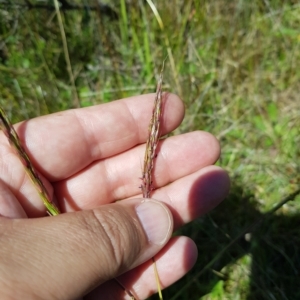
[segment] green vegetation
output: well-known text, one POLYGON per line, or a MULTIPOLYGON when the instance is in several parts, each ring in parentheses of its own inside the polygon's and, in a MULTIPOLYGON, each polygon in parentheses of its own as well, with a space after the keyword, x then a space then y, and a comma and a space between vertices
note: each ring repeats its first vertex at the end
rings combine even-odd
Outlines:
MULTIPOLYGON (((81 0, 72 3, 86 5, 83 9, 62 11, 62 15, 80 106, 87 106, 137 94, 155 91, 156 76, 167 53, 171 51, 166 63, 164 75, 164 89, 179 94, 186 104, 186 118, 176 133, 201 129, 212 132, 219 138, 222 146, 222 154, 218 164, 228 170, 232 179, 232 190, 227 200, 212 213, 186 226, 181 232, 193 238, 198 245, 199 257, 196 267, 185 277, 164 292, 164 299, 300 299, 299 279, 300 261, 300 197, 296 198, 270 214, 266 213, 288 195, 299 189, 300 181, 300 5, 294 0, 230 0, 190 0, 154 1, 164 24, 163 31, 146 1, 106 1, 108 6, 101 6, 100 10, 88 9, 97 2, 81 0)), ((73 92, 69 74, 67 69, 58 22, 53 9, 28 9, 0 1, 0 102, 13 122, 77 106, 72 96, 73 92)))

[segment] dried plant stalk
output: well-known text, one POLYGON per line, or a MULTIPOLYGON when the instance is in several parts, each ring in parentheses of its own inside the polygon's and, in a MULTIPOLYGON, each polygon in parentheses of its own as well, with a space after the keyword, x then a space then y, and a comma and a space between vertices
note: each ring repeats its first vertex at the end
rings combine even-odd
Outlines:
POLYGON ((145 152, 143 168, 142 173, 142 183, 141 187, 143 196, 143 198, 150 198, 153 187, 153 181, 152 177, 154 165, 154 160, 156 156, 156 151, 157 147, 160 137, 160 128, 162 116, 162 84, 163 76, 164 62, 163 64, 157 85, 156 94, 155 98, 153 111, 151 121, 150 119, 148 138, 146 144, 146 148, 145 152))
POLYGON ((19 157, 23 164, 26 171, 30 178, 45 206, 47 210, 48 214, 52 216, 60 214, 60 212, 56 205, 51 201, 47 191, 38 173, 33 165, 30 160, 28 155, 22 145, 18 136, 18 135, 10 122, 3 109, 0 106, 0 127, 4 133, 7 137, 11 145, 16 151, 19 157))
MULTIPOLYGON (((160 128, 162 116, 162 87, 164 64, 164 60, 157 85, 156 93, 152 115, 149 126, 148 131, 148 138, 146 143, 146 147, 142 172, 142 183, 140 187, 142 191, 143 198, 150 198, 153 190, 153 180, 152 180, 154 164, 154 160, 156 156, 156 151, 157 147, 160 137, 160 128)), ((154 256, 152 259, 159 297, 160 300, 163 300, 158 273, 154 256)), ((118 280, 116 280, 120 286, 124 289, 130 297, 131 300, 136 300, 132 293, 125 288, 118 280)))
MULTIPOLYGON (((164 65, 165 61, 164 60, 157 85, 156 93, 152 115, 149 126, 148 133, 148 140, 147 138, 142 175, 142 183, 141 187, 143 196, 143 198, 151 198, 151 193, 154 189, 153 184, 153 175, 154 161, 157 155, 156 151, 159 141, 160 137, 160 133, 162 118, 162 100, 163 96, 162 91, 162 86, 164 65)), ((164 299, 163 298, 161 290, 159 277, 154 256, 152 259, 159 297, 160 300, 164 299)))

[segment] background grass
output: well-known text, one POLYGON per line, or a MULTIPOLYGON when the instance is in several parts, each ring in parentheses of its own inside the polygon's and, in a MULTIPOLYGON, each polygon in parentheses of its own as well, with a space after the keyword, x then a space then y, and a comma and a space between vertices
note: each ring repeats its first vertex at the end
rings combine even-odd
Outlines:
MULTIPOLYGON (((198 245, 199 257, 196 267, 186 276, 163 293, 166 299, 300 299, 299 279, 300 261, 300 210, 299 197, 274 212, 267 213, 286 196, 300 188, 300 70, 299 65, 300 51, 300 4, 291 0, 215 0, 188 0, 154 1, 164 24, 164 30, 160 27, 149 5, 143 0, 127 1, 123 0, 105 1, 96 9, 97 1, 71 1, 75 5, 83 5, 79 10, 61 10, 80 106, 87 106, 137 94, 147 93, 155 90, 156 78, 167 52, 171 50, 165 70, 164 89, 180 94, 186 105, 186 118, 176 133, 201 129, 209 131, 218 137, 222 146, 222 154, 218 164, 228 170, 232 179, 232 188, 228 199, 212 213, 186 226, 180 232, 193 238, 198 245)), ((0 1, 0 102, 13 122, 77 106, 67 70, 57 18, 51 1, 29 1, 34 5, 46 5, 47 9, 28 7, 25 1, 0 1)))

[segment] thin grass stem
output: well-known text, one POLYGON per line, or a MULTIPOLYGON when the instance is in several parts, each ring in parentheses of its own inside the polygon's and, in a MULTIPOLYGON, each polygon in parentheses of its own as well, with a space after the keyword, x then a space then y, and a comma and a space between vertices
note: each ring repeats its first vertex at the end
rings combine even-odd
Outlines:
POLYGON ((165 42, 165 44, 167 49, 167 53, 169 58, 172 71, 179 95, 180 96, 182 96, 182 92, 181 87, 179 82, 178 73, 175 66, 175 62, 172 51, 169 39, 165 32, 165 27, 161 17, 157 9, 152 0, 146 0, 152 11, 158 23, 163 35, 165 42))
POLYGON ((36 189, 46 208, 49 215, 54 216, 60 214, 59 210, 53 202, 51 201, 48 193, 37 171, 31 162, 27 153, 22 145, 18 135, 13 126, 10 122, 3 109, 0 106, 0 127, 4 133, 7 137, 11 145, 16 151, 19 157, 22 162, 27 173, 36 189))
POLYGON ((73 73, 69 54, 66 36, 63 24, 62 18, 60 13, 59 4, 57 0, 54 0, 54 4, 56 13, 57 14, 58 22, 60 30, 63 46, 64 53, 65 59, 67 65, 67 69, 71 83, 73 92, 74 104, 76 107, 80 107, 80 103, 78 95, 76 88, 75 81, 73 73))
MULTIPOLYGON (((156 93, 152 115, 149 126, 148 133, 148 138, 146 144, 142 174, 142 183, 141 187, 143 198, 150 198, 153 190, 153 175, 154 161, 156 157, 157 153, 156 152, 160 137, 160 133, 162 118, 162 101, 163 96, 162 92, 163 74, 165 60, 164 59, 157 86, 156 93)), ((154 257, 152 259, 159 298, 161 300, 163 300, 160 283, 159 277, 156 264, 154 257)))
POLYGON ((159 299, 163 300, 162 289, 161 291, 160 280, 158 274, 158 272, 156 262, 154 256, 152 259, 153 265, 155 276, 157 286, 157 290, 159 297, 159 299))

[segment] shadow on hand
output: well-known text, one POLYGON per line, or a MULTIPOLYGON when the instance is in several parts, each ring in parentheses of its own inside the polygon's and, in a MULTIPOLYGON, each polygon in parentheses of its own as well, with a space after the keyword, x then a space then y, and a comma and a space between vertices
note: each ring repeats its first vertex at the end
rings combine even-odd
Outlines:
MULTIPOLYGON (((195 267, 183 278, 163 292, 165 299, 197 299, 209 293, 220 296, 212 299, 222 299, 225 290, 234 297, 235 285, 241 299, 247 299, 300 299, 299 280, 300 260, 300 215, 290 216, 278 215, 274 213, 265 216, 258 209, 257 202, 252 193, 233 183, 230 193, 226 200, 210 213, 187 225, 178 232, 179 235, 185 235, 191 237, 198 246, 199 256, 195 267), (232 269, 239 265, 238 270, 239 274, 232 275, 232 269), (240 262, 247 258, 249 269, 240 262)), ((158 299, 156 295, 150 299, 158 299)))

